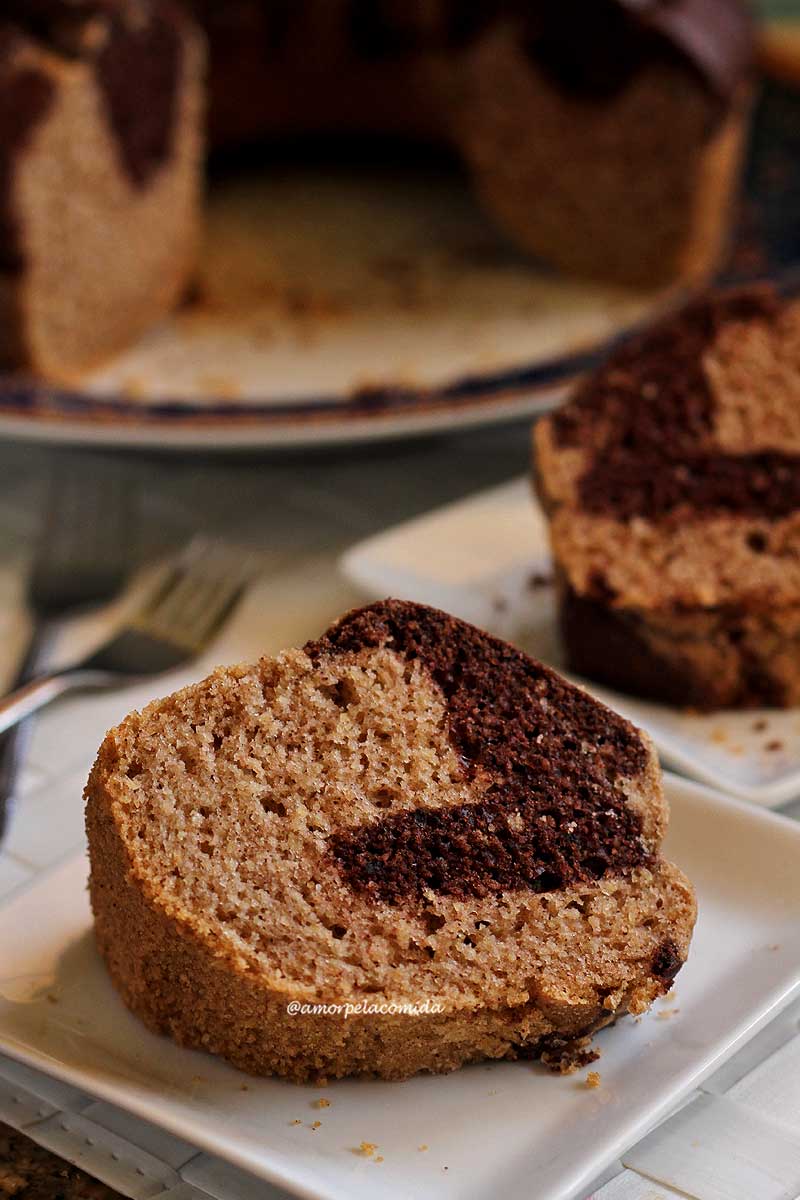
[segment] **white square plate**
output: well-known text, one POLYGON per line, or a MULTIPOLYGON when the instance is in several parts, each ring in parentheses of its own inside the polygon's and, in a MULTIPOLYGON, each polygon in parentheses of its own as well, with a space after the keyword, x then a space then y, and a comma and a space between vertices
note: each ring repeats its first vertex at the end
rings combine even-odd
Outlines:
POLYGON ((445 1077, 420 1077, 404 1083, 347 1080, 320 1089, 248 1077, 209 1056, 184 1050, 150 1033, 121 1006, 93 947, 83 856, 55 868, 0 911, 0 1050, 135 1114, 298 1195, 326 1200, 402 1200, 435 1194, 438 1200, 482 1200, 491 1194, 514 1200, 564 1200, 581 1195, 596 1176, 800 991, 800 827, 783 818, 725 798, 695 784, 668 777, 673 816, 667 850, 696 883, 700 914, 690 959, 676 982, 676 995, 637 1023, 629 1018, 599 1035, 601 1086, 590 1091, 584 1073, 557 1078, 536 1064, 522 1062, 473 1066, 445 1077), (371 1159, 357 1152, 364 1140, 378 1146, 371 1159), (331 1107, 313 1105, 322 1096, 331 1107))
MULTIPOLYGON (((521 478, 405 523, 356 545, 342 558, 342 568, 349 579, 372 598, 389 595, 439 606, 514 642, 542 660, 563 670, 562 652, 557 639, 547 526, 528 479, 521 478)), ((630 697, 588 682, 590 691, 652 735, 664 763, 694 778, 762 806, 778 806, 800 796, 800 710, 725 711, 705 716, 630 697)))

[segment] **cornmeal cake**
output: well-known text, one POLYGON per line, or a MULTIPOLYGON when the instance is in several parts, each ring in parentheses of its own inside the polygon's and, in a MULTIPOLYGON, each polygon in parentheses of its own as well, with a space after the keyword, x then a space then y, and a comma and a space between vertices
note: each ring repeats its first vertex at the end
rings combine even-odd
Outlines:
POLYGON ((303 1080, 370 1072, 394 1080, 422 1071, 446 1071, 475 1060, 539 1056, 560 1059, 572 1046, 625 1012, 640 1013, 668 989, 686 957, 695 916, 694 891, 679 870, 659 856, 668 816, 656 756, 646 736, 552 671, 470 625, 420 605, 389 600, 349 614, 318 640, 257 664, 218 670, 204 681, 132 715, 105 737, 86 790, 93 907, 98 946, 124 1002, 152 1029, 223 1056, 243 1069, 303 1080), (325 1014, 289 1010, 290 1005, 326 1005, 325 1014))
POLYGON ((800 302, 780 300, 769 288, 756 288, 698 301, 626 345, 578 389, 571 402, 535 427, 535 460, 539 491, 549 514, 552 545, 560 581, 562 629, 571 668, 588 677, 637 694, 703 710, 731 706, 788 706, 800 704, 800 302))

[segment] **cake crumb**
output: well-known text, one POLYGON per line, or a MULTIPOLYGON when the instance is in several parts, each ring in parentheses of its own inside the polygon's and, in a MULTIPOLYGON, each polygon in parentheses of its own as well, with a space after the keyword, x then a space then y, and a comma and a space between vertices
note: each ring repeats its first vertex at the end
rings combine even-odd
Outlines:
POLYGON ((384 1161, 384 1157, 381 1155, 379 1155, 375 1157, 374 1161, 377 1163, 381 1163, 384 1161))
POLYGON ((753 722, 752 728, 754 732, 761 732, 765 731, 768 727, 768 721, 764 717, 753 722))
POLYGON ((244 1092, 249 1091, 249 1088, 247 1084, 241 1084, 239 1090, 244 1092))
POLYGON ((331 1103, 329 1099, 325 1098, 320 1098, 312 1102, 312 1107, 322 1109, 330 1107, 331 1103))
POLYGON ((316 1130, 317 1128, 321 1127, 321 1122, 318 1120, 312 1123, 310 1127, 312 1130, 316 1130))
POLYGON ((290 1125, 295 1126, 300 1126, 303 1122, 299 1119, 295 1119, 290 1122, 290 1125))
POLYGON ((678 1014, 681 1010, 676 1007, 669 1009, 663 1009, 656 1013, 656 1019, 661 1020, 667 1020, 678 1014))
POLYGON ((53 992, 49 992, 46 994, 46 998, 49 1003, 54 1005, 59 1003, 59 999, 58 995, 53 992))
POLYGON ((599 1072, 595 1071, 590 1071, 585 1079, 586 1087, 590 1089, 596 1089, 600 1087, 601 1083, 601 1077, 599 1072))
POLYGON ((552 1073, 567 1075, 572 1074, 598 1060, 601 1053, 596 1049, 590 1047, 590 1037, 569 1040, 552 1037, 550 1046, 541 1053, 541 1061, 552 1073))
POLYGON ((552 574, 543 572, 535 571, 530 576, 528 580, 528 586, 530 590, 537 590, 551 586, 554 581, 552 574))
POLYGON ((784 743, 777 739, 775 739, 765 744, 765 750, 769 752, 777 752, 784 749, 784 743))
POLYGON ((421 1144, 418 1148, 419 1153, 420 1152, 424 1152, 428 1150, 429 1148, 427 1144, 421 1144))
POLYGON ((362 1141, 355 1153, 359 1154, 365 1157, 372 1157, 377 1149, 378 1148, 377 1144, 369 1142, 362 1141))

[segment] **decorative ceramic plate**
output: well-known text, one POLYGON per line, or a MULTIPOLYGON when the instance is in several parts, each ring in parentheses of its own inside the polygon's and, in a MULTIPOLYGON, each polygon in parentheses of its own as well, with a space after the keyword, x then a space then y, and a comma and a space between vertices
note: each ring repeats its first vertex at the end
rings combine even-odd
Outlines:
POLYGON ((163 446, 272 446, 378 438, 519 417, 542 409, 608 338, 663 305, 664 297, 563 279, 530 263, 492 228, 460 175, 436 167, 309 167, 295 163, 265 171, 228 171, 211 187, 199 276, 192 296, 180 312, 109 364, 62 388, 12 378, 0 382, 0 432, 56 440, 163 446))
POLYGON ((800 827, 791 821, 726 798, 692 783, 667 779, 673 817, 666 850, 690 875, 698 892, 699 917, 689 961, 677 978, 675 994, 638 1022, 628 1018, 598 1035, 600 1087, 586 1087, 586 1072, 557 1078, 535 1063, 480 1064, 442 1077, 419 1077, 403 1083, 351 1080, 315 1088, 246 1076, 210 1056, 186 1050, 148 1032, 117 998, 94 948, 86 886, 87 863, 81 855, 54 869, 0 910, 0 1051, 153 1122, 175 1135, 297 1195, 320 1200, 399 1200, 435 1195, 440 1200, 478 1200, 494 1194, 512 1200, 568 1200, 584 1194, 590 1182, 800 991, 800 827), (371 1156, 358 1150, 363 1142, 375 1145, 371 1156), (321 1110, 314 1102, 322 1096, 330 1103, 321 1110))

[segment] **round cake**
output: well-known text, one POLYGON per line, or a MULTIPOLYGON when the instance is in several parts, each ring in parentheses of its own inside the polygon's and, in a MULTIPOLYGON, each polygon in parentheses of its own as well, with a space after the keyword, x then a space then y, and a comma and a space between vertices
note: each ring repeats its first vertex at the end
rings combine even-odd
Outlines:
POLYGON ((199 220, 207 117, 212 145, 223 146, 315 135, 376 134, 424 141, 457 152, 490 216, 531 256, 565 270, 637 285, 700 280, 714 271, 725 243, 749 104, 753 32, 745 0, 496 0, 481 5, 442 0, 233 0, 225 5, 199 0, 8 0, 0 21, 0 362, 57 377, 70 375, 119 350, 172 308, 190 281, 199 220))

